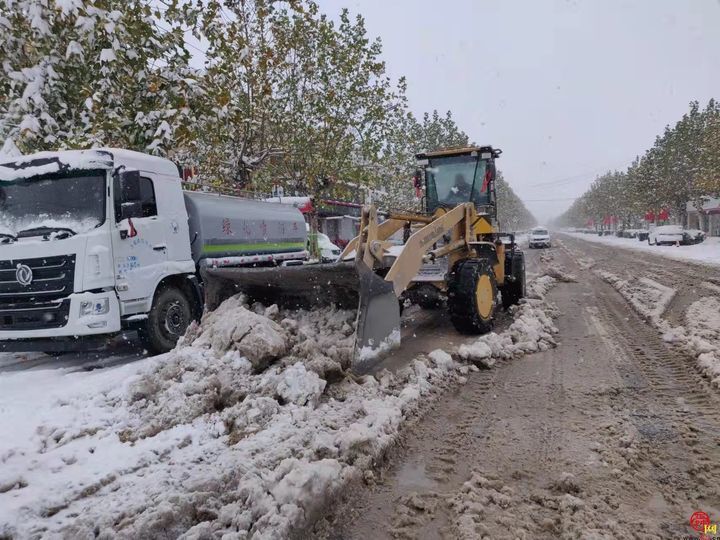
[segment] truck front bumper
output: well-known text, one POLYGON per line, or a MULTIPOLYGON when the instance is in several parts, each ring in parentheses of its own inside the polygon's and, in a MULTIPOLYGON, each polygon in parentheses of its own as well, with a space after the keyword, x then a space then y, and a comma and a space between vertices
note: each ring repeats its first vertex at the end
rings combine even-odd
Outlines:
POLYGON ((0 328, 10 328, 6 330, 0 330, 0 350, 26 351, 39 350, 67 350, 67 347, 58 349, 48 348, 45 342, 76 341, 80 338, 87 336, 101 336, 118 332, 121 328, 119 303, 114 290, 100 293, 78 293, 70 295, 63 301, 69 301, 69 309, 67 313, 67 323, 63 326, 46 328, 22 329, 22 312, 0 309, 0 328), (81 302, 91 302, 92 304, 103 303, 107 298, 108 312, 95 315, 81 315, 81 302), (37 340, 39 344, 37 348, 33 345, 37 340))

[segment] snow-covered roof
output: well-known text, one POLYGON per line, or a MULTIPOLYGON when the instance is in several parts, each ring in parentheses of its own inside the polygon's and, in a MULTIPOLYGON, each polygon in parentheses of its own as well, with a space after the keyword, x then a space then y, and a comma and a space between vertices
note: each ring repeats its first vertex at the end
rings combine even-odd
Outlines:
MULTIPOLYGON (((703 200, 702 209, 703 211, 712 210, 720 208, 720 198, 704 197, 703 200)), ((697 210, 694 201, 689 201, 686 206, 687 211, 692 212, 696 212, 697 210)))
POLYGON ((178 171, 176 165, 168 159, 129 150, 113 148, 99 148, 88 150, 68 150, 49 152, 40 152, 24 156, 6 158, 0 161, 0 181, 12 181, 39 175, 50 174, 63 170, 72 169, 88 170, 93 169, 111 169, 123 165, 127 168, 143 171, 149 171, 178 178, 178 171))
POLYGON ((107 152, 92 150, 77 151, 41 152, 24 156, 7 159, 0 163, 0 181, 10 181, 40 175, 53 173, 66 169, 105 169, 112 168, 113 163, 112 156, 107 152))
POLYGON ((179 177, 178 169, 175 163, 165 158, 125 149, 115 148, 99 148, 98 151, 105 151, 111 153, 114 159, 115 166, 125 165, 128 169, 136 169, 140 171, 151 171, 158 174, 171 176, 175 178, 179 177))

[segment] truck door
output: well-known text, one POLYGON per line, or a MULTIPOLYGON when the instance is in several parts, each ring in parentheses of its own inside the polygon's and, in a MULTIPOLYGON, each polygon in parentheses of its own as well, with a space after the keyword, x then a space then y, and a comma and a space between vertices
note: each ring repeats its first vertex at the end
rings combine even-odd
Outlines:
POLYGON ((155 287, 166 271, 167 253, 168 248, 166 234, 168 227, 163 216, 159 215, 156 199, 155 180, 149 176, 141 175, 135 171, 115 177, 114 182, 114 201, 116 225, 113 232, 113 248, 117 289, 121 302, 123 314, 128 314, 146 311, 149 307, 155 287))

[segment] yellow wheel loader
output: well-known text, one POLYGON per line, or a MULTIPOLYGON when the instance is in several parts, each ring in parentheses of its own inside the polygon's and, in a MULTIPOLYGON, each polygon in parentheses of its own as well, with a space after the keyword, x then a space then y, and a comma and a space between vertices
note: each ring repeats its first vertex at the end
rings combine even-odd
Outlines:
POLYGON ((341 307, 358 307, 354 369, 361 371, 368 369, 380 353, 400 343, 400 305, 405 298, 419 292, 425 297, 435 294, 446 301, 451 321, 458 331, 467 334, 480 334, 490 331, 498 304, 498 289, 505 307, 518 302, 525 294, 525 271, 523 254, 515 244, 513 235, 501 234, 496 227, 495 161, 502 151, 488 146, 455 149, 418 154, 417 181, 424 177, 423 213, 389 212, 381 223, 376 207, 368 206, 362 209, 359 235, 348 244, 337 263, 269 268, 209 268, 204 270, 207 308, 214 309, 224 298, 241 291, 258 301, 277 302, 291 306, 337 305, 341 307), (402 232, 402 242, 390 240, 402 232))

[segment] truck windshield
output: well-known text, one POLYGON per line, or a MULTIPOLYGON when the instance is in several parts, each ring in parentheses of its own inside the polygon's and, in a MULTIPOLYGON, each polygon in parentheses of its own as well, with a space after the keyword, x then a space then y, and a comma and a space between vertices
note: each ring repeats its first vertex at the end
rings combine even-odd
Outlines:
POLYGON ((453 206, 465 202, 473 202, 477 205, 490 204, 490 194, 486 181, 487 161, 471 156, 452 156, 434 159, 430 159, 429 165, 426 169, 426 177, 428 189, 428 206, 431 211, 438 206, 453 206))
POLYGON ((105 223, 106 203, 106 186, 105 173, 101 171, 75 171, 74 173, 48 175, 8 182, 0 182, 0 233, 13 236, 35 229, 46 232, 50 229, 64 229, 77 233, 86 232, 105 223))

